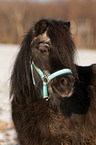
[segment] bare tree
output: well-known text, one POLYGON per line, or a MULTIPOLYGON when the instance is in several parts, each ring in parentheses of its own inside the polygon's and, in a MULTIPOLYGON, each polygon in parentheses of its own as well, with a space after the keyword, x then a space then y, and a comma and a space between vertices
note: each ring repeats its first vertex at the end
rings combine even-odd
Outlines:
MULTIPOLYGON (((0 42, 13 43, 20 43, 23 35, 24 35, 24 33, 28 31, 28 30, 38 19, 45 18, 50 18, 68 20, 66 21, 70 20, 74 21, 76 27, 78 27, 79 22, 82 20, 87 20, 89 21, 85 21, 89 23, 91 29, 90 34, 90 39, 92 39, 94 47, 95 47, 96 43, 96 11, 95 13, 96 7, 96 1, 90 0, 85 1, 83 0, 64 0, 66 1, 59 0, 55 1, 57 2, 41 3, 35 2, 31 2, 27 0, 13 0, 7 1, 9 2, 2 0, 4 1, 0 1, 0 42)), ((77 35, 77 30, 76 33, 77 35)))

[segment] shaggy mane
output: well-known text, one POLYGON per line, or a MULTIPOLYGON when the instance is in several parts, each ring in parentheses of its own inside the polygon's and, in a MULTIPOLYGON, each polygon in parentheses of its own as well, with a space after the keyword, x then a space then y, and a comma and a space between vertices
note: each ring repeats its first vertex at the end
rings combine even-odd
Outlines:
POLYGON ((11 89, 10 90, 10 95, 12 99, 11 105, 12 109, 12 117, 15 128, 17 132, 18 138, 20 145, 66 145, 96 145, 96 64, 84 67, 74 64, 75 46, 71 36, 70 29, 70 22, 66 22, 49 19, 42 19, 35 24, 29 31, 25 37, 21 45, 20 50, 17 56, 13 69, 10 82, 11 89), (42 86, 42 80, 34 67, 32 71, 31 68, 32 61, 40 69, 44 72, 46 76, 55 72, 56 71, 67 68, 71 70, 72 74, 67 73, 59 76, 55 78, 50 82, 48 84, 48 98, 43 98, 42 93, 43 84, 42 86), (35 84, 33 82, 33 77, 37 83, 35 84))

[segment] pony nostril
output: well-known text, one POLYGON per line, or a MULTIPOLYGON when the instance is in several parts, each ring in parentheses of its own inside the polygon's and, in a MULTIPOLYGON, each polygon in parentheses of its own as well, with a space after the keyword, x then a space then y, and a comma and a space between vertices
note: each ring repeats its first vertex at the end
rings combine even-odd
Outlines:
POLYGON ((64 84, 64 79, 63 77, 60 81, 61 84, 64 84))
POLYGON ((63 87, 65 86, 67 82, 66 78, 61 78, 60 81, 60 86, 63 87))

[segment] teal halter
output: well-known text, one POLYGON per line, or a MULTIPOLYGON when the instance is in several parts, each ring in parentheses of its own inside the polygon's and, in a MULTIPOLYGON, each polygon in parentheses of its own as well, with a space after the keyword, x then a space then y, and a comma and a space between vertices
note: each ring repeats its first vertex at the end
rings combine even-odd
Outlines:
POLYGON ((42 94, 43 98, 45 98, 47 101, 49 97, 48 94, 48 85, 51 80, 61 75, 66 74, 72 74, 72 71, 71 70, 66 68, 64 69, 62 69, 53 73, 50 75, 46 76, 43 71, 34 64, 34 62, 32 62, 31 65, 31 69, 32 75, 33 83, 37 88, 37 86, 35 82, 33 71, 33 68, 35 68, 35 69, 41 78, 41 79, 43 83, 43 96, 42 94))

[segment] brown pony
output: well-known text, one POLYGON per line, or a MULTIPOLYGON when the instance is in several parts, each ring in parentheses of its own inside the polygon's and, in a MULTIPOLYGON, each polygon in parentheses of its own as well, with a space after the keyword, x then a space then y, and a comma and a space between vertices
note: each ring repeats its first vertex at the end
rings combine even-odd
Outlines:
POLYGON ((70 23, 61 21, 43 19, 37 22, 30 30, 25 37, 21 45, 21 48, 19 52, 16 60, 14 66, 11 78, 11 88, 10 92, 12 100, 12 116, 15 127, 17 132, 18 138, 20 145, 82 145, 96 145, 96 83, 96 65, 92 65, 87 67, 78 66, 74 64, 74 57, 75 47, 73 41, 71 37, 70 28, 70 23), (36 67, 40 70, 47 76, 57 71, 68 68, 73 72, 64 74, 58 76, 48 83, 48 99, 42 97, 43 79, 41 79, 40 74, 37 72, 36 67), (34 62, 34 66, 31 64, 34 62))

